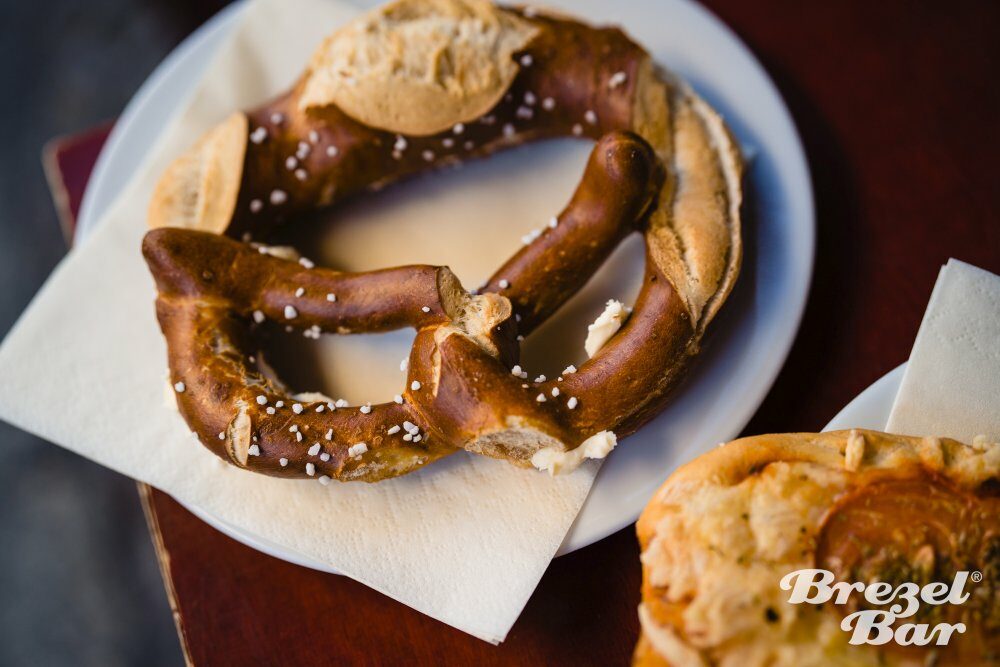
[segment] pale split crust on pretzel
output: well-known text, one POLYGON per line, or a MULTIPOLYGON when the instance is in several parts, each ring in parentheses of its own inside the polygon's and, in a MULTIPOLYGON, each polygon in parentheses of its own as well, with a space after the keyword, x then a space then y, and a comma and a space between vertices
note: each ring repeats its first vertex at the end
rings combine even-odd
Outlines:
MULTIPOLYGON (((815 567, 817 541, 841 499, 880 481, 937 479, 973 496, 1000 481, 1000 444, 977 443, 972 446, 944 438, 918 438, 859 430, 811 434, 766 435, 746 438, 723 445, 678 469, 655 494, 637 522, 643 565, 643 600, 639 610, 642 633, 633 658, 634 665, 808 666, 813 665, 921 665, 927 656, 899 655, 870 646, 851 646, 839 625, 844 611, 787 604, 787 593, 778 587, 781 577, 797 569, 815 567), (771 609, 778 620, 767 621, 765 613, 771 609)), ((967 530, 969 526, 951 526, 952 531, 967 530)))
POLYGON ((490 111, 506 93, 519 69, 512 55, 526 46, 538 31, 531 23, 510 12, 497 11, 490 2, 461 0, 409 0, 379 7, 330 36, 314 54, 298 107, 304 111, 334 105, 354 119, 369 126, 406 135, 425 136, 451 129, 457 122, 471 122, 490 111))
POLYGON ((730 293, 739 273, 742 257, 741 219, 743 162, 736 143, 721 117, 683 82, 648 59, 641 64, 633 124, 638 133, 649 141, 669 169, 659 200, 659 205, 650 216, 648 237, 652 254, 683 298, 698 329, 703 331, 730 293))
MULTIPOLYGON (((521 379, 497 373, 497 360, 512 362, 444 326, 420 328, 412 319, 399 324, 419 327, 407 383, 415 379, 427 388, 406 399, 435 439, 525 465, 538 450, 566 451, 604 430, 626 435, 657 412, 695 353, 702 335, 735 283, 741 260, 740 219, 742 163, 736 145, 719 116, 680 82, 654 66, 648 55, 616 29, 597 29, 570 20, 500 8, 479 0, 402 0, 355 20, 326 41, 294 90, 263 107, 231 119, 175 162, 160 181, 150 205, 150 225, 257 234, 296 215, 419 172, 544 137, 573 134, 595 139, 615 130, 633 130, 652 147, 658 167, 642 166, 641 151, 621 136, 607 145, 626 146, 634 157, 610 160, 603 168, 639 169, 630 189, 596 165, 590 188, 581 187, 567 211, 579 221, 546 232, 504 266, 481 291, 500 294, 521 319, 516 332, 526 335, 570 297, 628 232, 641 226, 647 242, 647 277, 631 318, 577 374, 533 386, 530 392, 548 396, 547 404, 522 401, 521 379), (605 229, 603 240, 566 270, 552 273, 555 242, 579 244, 586 229, 605 229), (417 97, 437 94, 435 113, 412 118, 387 99, 402 98, 401 89, 417 97), (554 389, 579 398, 579 408, 569 413, 552 399, 554 389), (240 174, 239 193, 218 198, 216 183, 230 183, 233 174, 240 174), (605 204, 614 182, 634 199, 605 204), (456 406, 453 394, 461 390, 481 399, 456 406), (550 273, 539 272, 531 262, 542 262, 550 273), (189 205, 217 197, 215 205, 189 205), (543 275, 558 284, 540 287, 543 275), (221 133, 233 141, 212 140, 221 133), (242 135, 232 129, 244 122, 242 135)), ((173 347, 184 342, 169 335, 172 375, 179 380, 173 347)), ((263 472, 301 476, 301 466, 279 471, 264 464, 263 472)), ((385 467, 364 478, 376 479, 406 471, 404 466, 387 473, 385 467)), ((427 106, 406 102, 406 111, 427 106)), ((218 401, 217 392, 201 398, 218 401)))
POLYGON ((209 131, 189 150, 171 164, 157 183, 149 208, 148 220, 150 228, 175 227, 197 229, 222 234, 228 226, 234 212, 242 178, 242 167, 247 144, 248 120, 245 114, 237 112, 232 114, 219 125, 209 131))

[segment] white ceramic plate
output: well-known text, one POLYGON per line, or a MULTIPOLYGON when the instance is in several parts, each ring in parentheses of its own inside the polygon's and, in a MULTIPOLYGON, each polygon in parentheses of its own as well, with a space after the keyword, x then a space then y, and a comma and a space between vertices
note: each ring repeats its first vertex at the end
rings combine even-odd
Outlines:
POLYGON ((897 393, 901 383, 906 364, 904 363, 888 373, 871 385, 856 397, 846 406, 824 427, 823 431, 831 431, 857 428, 884 431, 897 393))
MULTIPOLYGON (((624 441, 602 468, 591 494, 558 553, 568 553, 600 539, 633 522, 655 489, 676 467, 718 443, 736 437, 763 400, 782 365, 798 328, 810 284, 814 246, 814 214, 808 167, 791 118, 772 82, 746 47, 726 26, 700 6, 687 0, 636 0, 626 3, 581 0, 563 3, 566 10, 597 22, 621 24, 658 59, 683 76, 724 115, 752 160, 748 175, 745 232, 746 251, 741 279, 711 331, 687 380, 676 391, 668 408, 638 433, 624 441)), ((142 86, 119 120, 98 162, 83 202, 78 235, 89 232, 122 188, 170 115, 186 98, 211 53, 237 21, 242 3, 225 9, 180 45, 142 86)), ((575 182, 587 151, 556 142, 554 146, 500 156, 462 171, 473 176, 442 174, 429 177, 476 188, 524 168, 536 180, 549 177, 567 186, 575 182)), ((190 506, 197 515, 229 536, 273 556, 325 571, 330 568, 232 527, 190 506)), ((581 323, 594 319, 606 294, 589 286, 559 314, 561 328, 568 322, 582 335, 581 323)), ((640 243, 617 252, 593 283, 634 275, 642 256, 640 243)), ((436 180, 403 185, 398 199, 424 205, 430 200, 446 212, 449 201, 436 180)), ((340 362, 357 368, 362 348, 376 344, 362 336, 337 338, 362 341, 341 348, 340 362)), ((509 199, 510 218, 529 216, 544 222, 555 210, 525 210, 524 201, 509 199)), ((367 211, 359 217, 378 219, 361 227, 350 220, 350 233, 379 228, 385 211, 367 211)), ((532 351, 530 339, 525 354, 533 369, 547 359, 532 351)), ((406 337, 386 342, 391 349, 407 350, 406 337)), ((620 287, 625 297, 636 281, 629 276, 620 287)), ((534 336, 546 337, 547 325, 534 336)))

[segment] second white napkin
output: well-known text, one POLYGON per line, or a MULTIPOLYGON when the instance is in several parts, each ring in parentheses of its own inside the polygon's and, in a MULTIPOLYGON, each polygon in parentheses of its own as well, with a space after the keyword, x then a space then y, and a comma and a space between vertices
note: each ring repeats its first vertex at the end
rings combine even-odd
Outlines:
POLYGON ((952 259, 941 270, 920 328, 886 428, 890 432, 913 435, 945 436, 969 443, 977 436, 985 436, 992 441, 1000 441, 1000 277, 966 263, 952 259))

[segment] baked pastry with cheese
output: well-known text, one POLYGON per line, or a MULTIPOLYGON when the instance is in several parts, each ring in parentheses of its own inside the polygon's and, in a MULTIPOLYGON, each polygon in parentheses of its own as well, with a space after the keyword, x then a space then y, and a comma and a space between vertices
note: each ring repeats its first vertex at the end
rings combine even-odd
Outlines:
POLYGON ((719 665, 725 667, 835 665, 985 665, 1000 662, 1000 445, 980 440, 970 445, 943 438, 919 438, 856 430, 816 434, 763 435, 734 441, 704 455, 676 471, 656 493, 637 523, 643 569, 642 602, 639 609, 642 630, 633 665, 719 665), (857 610, 882 609, 855 590, 845 604, 792 603, 781 583, 785 576, 802 569, 827 569, 840 582, 888 582, 895 591, 905 581, 924 587, 932 581, 951 585, 966 572, 963 604, 928 604, 921 600, 915 614, 897 618, 890 628, 897 633, 883 644, 851 644, 852 632, 841 628, 844 618, 857 610), (900 645, 898 632, 903 624, 965 624, 965 632, 954 632, 946 645, 900 645))

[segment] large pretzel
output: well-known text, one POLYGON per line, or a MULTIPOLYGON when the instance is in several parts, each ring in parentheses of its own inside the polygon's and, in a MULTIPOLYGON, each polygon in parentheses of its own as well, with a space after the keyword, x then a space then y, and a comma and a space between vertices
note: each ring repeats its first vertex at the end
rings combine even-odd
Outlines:
POLYGON ((617 29, 597 29, 574 21, 495 7, 479 0, 402 0, 350 23, 321 46, 306 73, 289 93, 256 110, 231 116, 167 169, 149 208, 151 226, 142 248, 158 286, 157 314, 168 345, 171 377, 181 413, 206 446, 237 465, 269 474, 373 481, 409 472, 458 448, 554 471, 572 467, 584 457, 600 457, 660 408, 734 282, 740 259, 739 215, 741 162, 723 123, 704 103, 654 69, 648 55, 617 29), (226 237, 264 234, 272 225, 412 174, 537 138, 575 134, 597 139, 582 180, 567 208, 508 261, 477 294, 467 293, 446 267, 411 266, 357 274, 341 273, 278 257, 271 250, 226 237), (405 392, 384 405, 350 407, 323 400, 296 400, 255 361, 252 328, 271 319, 315 335, 416 327, 405 392), (643 230, 647 247, 646 276, 634 310, 623 326, 588 362, 553 379, 530 382, 517 366, 518 342, 581 288, 620 241, 635 230, 643 230))

